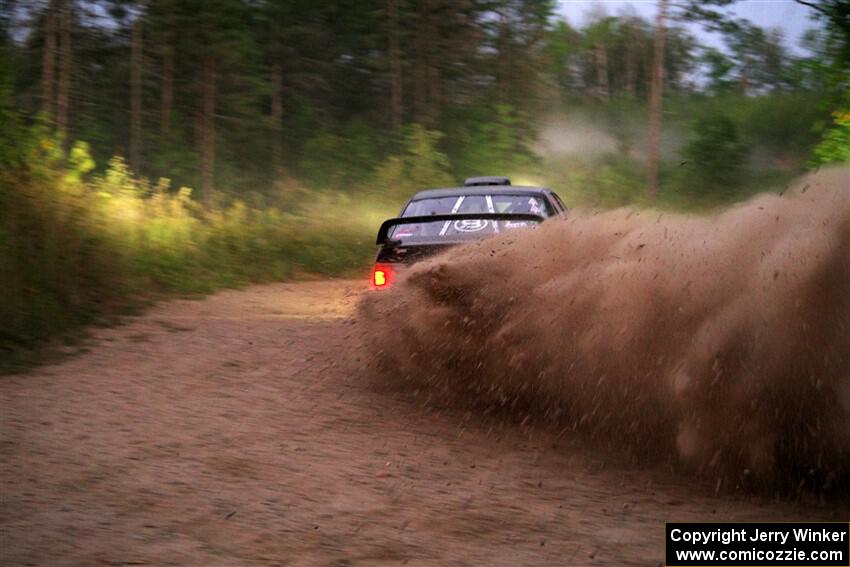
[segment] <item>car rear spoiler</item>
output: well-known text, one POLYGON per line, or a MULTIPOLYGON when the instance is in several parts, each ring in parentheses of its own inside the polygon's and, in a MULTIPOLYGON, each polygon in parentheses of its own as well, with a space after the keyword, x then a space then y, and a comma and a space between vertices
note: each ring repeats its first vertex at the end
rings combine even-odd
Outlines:
POLYGON ((539 223, 544 221, 546 218, 539 215, 528 213, 456 213, 454 214, 444 214, 402 217, 390 219, 383 222, 378 232, 376 243, 378 245, 382 245, 387 242, 389 231, 396 226, 406 224, 414 224, 430 222, 467 220, 508 221, 531 221, 539 223))

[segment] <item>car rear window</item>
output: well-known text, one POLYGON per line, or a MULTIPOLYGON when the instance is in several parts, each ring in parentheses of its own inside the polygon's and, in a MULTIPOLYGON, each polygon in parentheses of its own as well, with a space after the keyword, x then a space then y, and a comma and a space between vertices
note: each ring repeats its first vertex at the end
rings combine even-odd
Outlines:
POLYGON ((404 224, 400 224, 392 228, 389 233, 389 238, 407 244, 424 241, 433 242, 442 240, 451 241, 458 241, 473 240, 500 233, 522 228, 531 228, 540 223, 534 220, 523 219, 498 221, 472 218, 474 219, 444 220, 404 224))
POLYGON ((542 195, 499 193, 491 195, 463 195, 415 200, 408 204, 401 216, 424 216, 436 214, 467 213, 529 213, 547 217, 552 214, 550 205, 542 195))

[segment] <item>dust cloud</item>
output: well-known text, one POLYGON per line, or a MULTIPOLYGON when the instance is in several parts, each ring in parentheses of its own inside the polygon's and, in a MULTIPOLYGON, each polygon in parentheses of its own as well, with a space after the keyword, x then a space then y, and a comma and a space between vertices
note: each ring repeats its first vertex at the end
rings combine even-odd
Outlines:
POLYGON ((850 170, 829 169, 806 177, 783 195, 763 195, 712 216, 683 216, 649 210, 619 210, 603 213, 575 212, 566 220, 551 220, 535 230, 509 233, 453 250, 411 268, 390 291, 371 293, 360 305, 360 324, 377 373, 433 394, 444 394, 486 406, 521 407, 546 421, 585 432, 590 438, 626 446, 640 455, 671 455, 690 470, 726 479, 726 486, 746 481, 762 485, 808 483, 824 487, 846 478, 850 465, 850 170))
MULTIPOLYGON (((560 115, 551 117, 545 120, 533 148, 535 153, 548 159, 565 159, 591 162, 602 157, 625 153, 632 159, 644 159, 645 140, 647 135, 645 122, 624 117, 616 122, 616 129, 606 126, 605 121, 590 116, 572 115, 567 117, 560 115)), ((661 153, 666 156, 678 155, 688 135, 675 125, 666 126, 661 141, 661 153)))
POLYGON ((535 153, 546 156, 562 156, 566 155, 586 158, 611 153, 615 153, 619 150, 617 140, 601 128, 594 126, 590 121, 574 120, 568 121, 561 118, 550 120, 542 130, 535 146, 535 153))

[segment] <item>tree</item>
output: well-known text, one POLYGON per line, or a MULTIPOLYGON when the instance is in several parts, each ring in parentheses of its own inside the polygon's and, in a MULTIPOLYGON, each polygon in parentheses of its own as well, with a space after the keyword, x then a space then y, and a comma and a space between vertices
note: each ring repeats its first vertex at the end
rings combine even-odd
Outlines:
POLYGON ((731 74, 734 67, 734 63, 720 51, 713 48, 706 48, 702 55, 702 61, 708 68, 707 72, 708 86, 709 91, 715 95, 721 94, 732 90, 733 81, 731 74))
MULTIPOLYGON (((179 52, 184 67, 193 68, 194 90, 194 117, 195 139, 199 161, 200 192, 202 199, 209 200, 214 193, 219 150, 223 149, 218 136, 218 124, 222 119, 239 126, 228 139, 235 141, 240 139, 239 134, 248 134, 253 126, 264 120, 260 105, 259 88, 268 84, 267 74, 263 76, 256 36, 252 31, 257 25, 257 13, 250 5, 238 0, 187 0, 173 5, 178 11, 175 19, 178 29, 192 29, 191 37, 182 37, 179 52)), ((244 150, 238 142, 226 149, 235 152, 244 150)), ((248 167, 247 158, 241 166, 248 167)))
POLYGON ((73 0, 57 0, 58 4, 59 30, 59 43, 60 47, 59 58, 59 71, 58 88, 56 102, 56 126, 60 133, 67 139, 68 135, 71 79, 72 62, 72 35, 71 31, 73 14, 73 0))
POLYGON ((812 9, 815 18, 826 22, 826 36, 821 47, 820 56, 812 66, 820 71, 825 77, 824 83, 831 94, 828 103, 832 109, 833 120, 831 124, 823 129, 822 141, 815 149, 810 164, 815 165, 837 161, 850 161, 850 102, 848 74, 850 70, 850 3, 846 0, 825 0, 817 3, 801 0, 796 1, 812 9), (824 64, 824 59, 829 62, 824 64))
POLYGON ((654 51, 650 97, 647 161, 647 177, 650 198, 655 200, 658 190, 658 171, 660 159, 660 138, 664 69, 665 30, 668 0, 659 0, 655 34, 654 51))
POLYGON ((597 19, 583 30, 585 47, 591 52, 594 64, 595 86, 593 90, 596 97, 604 101, 610 97, 610 80, 609 75, 608 52, 615 36, 614 30, 616 18, 609 17, 602 13, 597 13, 597 19))
POLYGON ((515 108, 527 108, 534 104, 542 85, 540 78, 545 65, 545 53, 547 34, 554 4, 551 0, 495 0, 489 3, 481 2, 477 22, 472 29, 478 28, 488 38, 487 42, 494 48, 496 59, 494 69, 497 92, 497 99, 500 104, 507 104, 515 108))
POLYGON ((690 139, 681 152, 686 159, 686 165, 691 171, 690 177, 698 190, 730 192, 744 183, 744 170, 747 157, 747 146, 741 140, 734 122, 725 115, 716 115, 701 119, 693 125, 690 139))
POLYGON ((416 56, 414 67, 414 122, 428 127, 434 125, 437 119, 441 78, 438 63, 437 43, 439 27, 436 21, 439 8, 435 0, 419 0, 417 4, 416 25, 414 44, 414 49, 416 56))
POLYGON ((283 127, 283 92, 284 88, 283 67, 281 60, 281 49, 280 45, 281 37, 279 22, 273 18, 270 24, 271 33, 272 53, 270 65, 271 77, 271 101, 270 108, 271 112, 272 158, 272 165, 277 178, 284 176, 282 131, 283 127))
POLYGON ((135 172, 140 172, 141 160, 142 98, 143 50, 143 17, 138 15, 132 25, 131 52, 131 91, 130 112, 131 116, 129 152, 129 166, 135 172))
POLYGON ((638 73, 638 68, 645 41, 640 19, 636 17, 627 17, 623 19, 621 27, 622 44, 624 52, 624 57, 623 90, 630 96, 636 95, 636 88, 638 73))
POLYGON ((42 112, 52 116, 55 111, 54 89, 55 71, 55 65, 57 54, 57 34, 58 30, 57 21, 60 17, 59 10, 59 0, 49 0, 47 11, 45 15, 44 38, 44 44, 42 56, 42 73, 41 84, 42 112))
POLYGON ((547 34, 544 51, 545 63, 544 72, 549 76, 558 95, 562 98, 575 94, 579 87, 579 82, 575 75, 578 64, 580 50, 579 45, 581 41, 580 32, 574 29, 565 20, 558 20, 547 34))
POLYGON ((200 75, 198 82, 201 100, 198 110, 197 121, 201 163, 201 186, 202 198, 207 201, 211 198, 214 187, 215 164, 216 128, 216 100, 217 90, 216 57, 212 54, 202 56, 200 75))
POLYGON ((596 76, 596 96, 603 100, 607 100, 610 95, 610 87, 608 61, 608 50, 612 35, 612 26, 614 19, 605 17, 586 29, 585 34, 586 41, 590 44, 595 64, 596 76))
MULTIPOLYGON (((840 1, 826 0, 811 10, 822 25, 811 37, 812 54, 800 58, 785 48, 787 41, 773 30, 762 30, 723 12, 734 0, 667 0, 665 25, 659 27, 633 12, 601 13, 580 30, 553 18, 554 0, 368 0, 329 2, 293 0, 0 0, 0 28, 5 44, 4 59, 13 73, 11 98, 29 122, 44 109, 67 137, 90 142, 93 159, 103 165, 114 155, 126 155, 132 170, 145 176, 169 176, 175 185, 196 186, 199 199, 218 189, 238 193, 261 191, 283 176, 302 176, 306 184, 345 184, 347 189, 365 181, 395 149, 413 121, 444 134, 435 144, 450 161, 454 174, 496 162, 520 168, 531 140, 540 116, 568 104, 573 115, 587 114, 622 140, 638 138, 641 130, 626 121, 637 114, 632 100, 646 102, 651 114, 646 175, 652 190, 657 190, 664 103, 698 93, 735 96, 743 82, 750 98, 789 92, 810 91, 822 99, 824 123, 837 107, 846 77, 840 1), (700 50, 682 21, 696 21, 723 34, 724 49, 700 50), (522 147, 505 143, 513 137, 522 147)), ((743 107, 734 115, 744 137, 768 122, 775 111, 754 103, 758 120, 743 119, 743 107)), ((801 135, 795 150, 812 145, 814 136, 801 135)), ((811 108, 788 129, 814 118, 811 108)), ((682 114, 667 112, 674 121, 682 114)))
POLYGON ((402 68, 400 42, 399 37, 400 33, 399 26, 399 0, 388 0, 387 8, 388 46, 389 69, 391 126, 395 130, 401 127, 403 120, 403 91, 402 68))
POLYGON ((817 2, 805 0, 794 0, 798 3, 808 7, 814 11, 815 17, 826 21, 829 28, 844 38, 843 60, 845 65, 850 65, 850 2, 847 0, 818 0, 817 2))
MULTIPOLYGON (((160 100, 160 132, 163 138, 167 140, 170 138, 174 99, 175 59, 175 38, 176 32, 175 25, 176 13, 170 1, 154 2, 154 6, 161 6, 163 12, 158 23, 161 33, 160 43, 161 47, 161 77, 160 100)), ((147 16, 151 16, 149 9, 147 16)))
POLYGON ((663 89, 668 92, 686 92, 692 87, 685 81, 689 74, 693 72, 699 62, 696 53, 696 40, 688 31, 678 26, 668 25, 664 31, 664 58, 663 89))

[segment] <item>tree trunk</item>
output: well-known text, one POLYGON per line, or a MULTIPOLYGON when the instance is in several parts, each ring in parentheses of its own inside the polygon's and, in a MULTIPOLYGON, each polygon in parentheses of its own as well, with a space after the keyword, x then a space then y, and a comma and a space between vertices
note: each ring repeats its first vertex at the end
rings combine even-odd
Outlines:
POLYGON ((509 88, 511 59, 510 48, 511 43, 509 22, 506 14, 503 12, 499 14, 499 33, 497 43, 497 71, 496 75, 497 83, 497 93, 498 99, 501 104, 508 104, 510 96, 508 92, 509 88))
POLYGON ((42 111, 52 117, 55 111, 54 90, 54 83, 57 39, 57 24, 59 4, 59 0, 50 0, 47 10, 45 21, 44 49, 42 55, 42 74, 41 85, 42 111))
POLYGON ((636 26, 632 23, 629 27, 629 44, 626 48, 625 61, 625 73, 624 90, 629 96, 634 96, 635 92, 639 52, 641 48, 636 26))
POLYGON ((162 78, 161 93, 160 116, 160 131, 162 136, 166 138, 170 137, 171 125, 171 118, 173 105, 174 83, 174 51, 170 36, 163 48, 162 55, 162 78))
POLYGON ((277 61, 272 64, 272 91, 271 108, 272 130, 272 153, 273 165, 276 177, 280 178, 285 175, 285 170, 283 164, 282 129, 283 111, 283 72, 282 65, 277 61))
POLYGON ((659 0, 655 34, 653 67, 651 78, 647 158, 647 179, 649 191, 649 197, 654 200, 657 196, 658 188, 658 171, 660 159, 660 138, 662 103, 664 72, 664 59, 666 15, 668 0, 659 0))
POLYGON ((142 85, 143 63, 143 36, 142 19, 139 15, 133 23, 131 42, 131 117, 129 151, 129 163, 131 170, 138 173, 140 167, 142 116, 142 85))
POLYGON ((203 109, 202 105, 203 89, 203 72, 199 69, 194 76, 193 81, 192 90, 195 97, 196 105, 195 110, 192 114, 192 127, 193 137, 192 141, 196 152, 200 155, 203 145, 203 109))
POLYGON ((213 56, 208 55, 203 58, 201 66, 201 110, 199 118, 200 133, 201 175, 201 197, 203 201, 208 202, 212 195, 214 187, 215 145, 216 140, 215 123, 216 91, 216 64, 213 56))
POLYGON ((414 121, 419 124, 430 125, 430 112, 428 102, 429 89, 427 84, 429 77, 428 65, 429 65, 431 41, 430 20, 430 8, 428 0, 419 0, 417 14, 417 22, 415 30, 414 52, 416 56, 414 75, 414 121))
POLYGON ((391 126, 395 130, 401 127, 403 120, 402 68, 399 41, 398 6, 398 0, 388 0, 389 34, 388 32, 389 44, 390 96, 391 126))
POLYGON ((600 99, 605 100, 609 100, 610 88, 609 84, 607 50, 606 47, 600 39, 594 46, 594 55, 596 60, 597 80, 597 94, 600 99))
POLYGON ((56 125, 60 133, 67 137, 67 133, 69 122, 69 109, 70 87, 72 64, 72 36, 71 32, 72 14, 71 0, 60 0, 59 16, 60 20, 60 45, 58 86, 56 106, 56 125))
POLYGON ((741 70, 739 80, 739 88, 741 93, 745 96, 747 95, 750 87, 750 82, 747 70, 750 68, 750 62, 744 60, 741 66, 741 70))
POLYGON ((432 126, 436 124, 441 112, 442 93, 441 89, 442 83, 440 67, 435 56, 432 55, 429 63, 427 76, 428 94, 428 125, 432 126))

